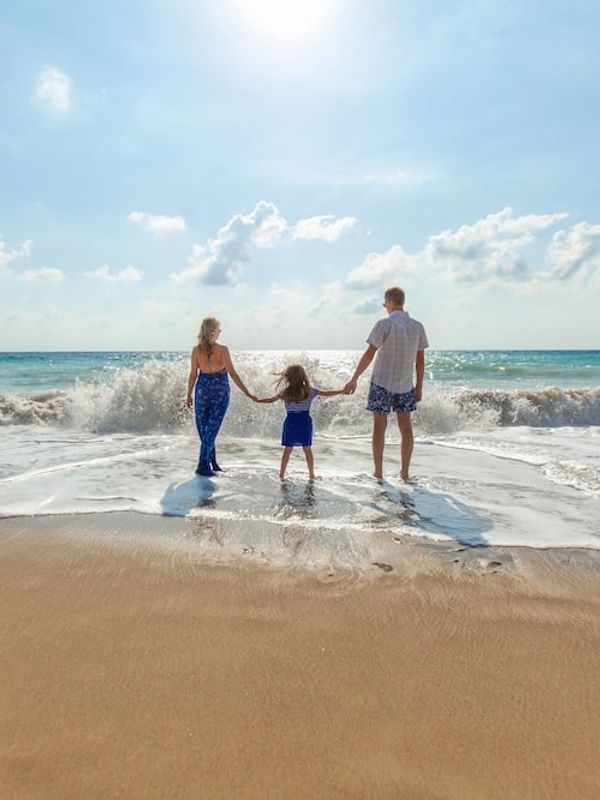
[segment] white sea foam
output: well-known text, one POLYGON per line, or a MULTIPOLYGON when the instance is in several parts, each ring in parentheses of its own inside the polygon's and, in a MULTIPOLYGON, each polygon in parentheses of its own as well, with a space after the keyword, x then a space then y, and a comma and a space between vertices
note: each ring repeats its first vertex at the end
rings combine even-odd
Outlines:
MULTIPOLYGON (((137 369, 120 369, 104 380, 78 384, 68 391, 54 391, 36 395, 0 395, 0 425, 44 424, 100 433, 176 431, 188 422, 190 416, 184 404, 187 379, 187 366, 181 362, 150 360, 137 369)), ((427 384, 423 401, 415 418, 416 429, 422 434, 449 433, 464 430, 485 430, 497 427, 528 426, 600 425, 600 388, 570 389, 505 390, 453 389, 441 384, 427 384)), ((356 395, 320 400, 314 407, 315 419, 321 431, 337 435, 368 433, 369 421, 365 413, 367 383, 365 379, 356 395)), ((226 431, 241 436, 273 435, 279 426, 280 408, 253 405, 234 388, 226 423, 226 431)), ((274 373, 290 359, 284 354, 246 355, 237 366, 248 385, 258 394, 272 394, 274 373)), ((340 354, 339 362, 323 365, 316 356, 304 354, 297 357, 305 364, 314 384, 324 388, 339 388, 351 373, 353 363, 347 354, 340 354)))
MULTIPOLYGON (((185 363, 149 360, 138 368, 119 369, 106 377, 65 390, 31 396, 11 395, 0 398, 0 516, 119 511, 181 516, 196 519, 207 546, 224 552, 269 551, 274 561, 280 555, 318 561, 326 551, 336 562, 354 564, 381 556, 403 533, 436 540, 451 539, 473 546, 492 544, 600 547, 600 389, 481 390, 428 383, 415 420, 417 439, 413 471, 420 476, 416 487, 398 484, 398 441, 392 425, 389 430, 386 473, 390 481, 380 487, 370 477, 370 416, 365 412, 367 380, 363 380, 356 395, 317 399, 314 406, 316 471, 321 477, 312 488, 306 485, 304 463, 297 453, 291 462, 291 481, 282 487, 277 479, 282 404, 255 405, 232 386, 232 402, 218 443, 228 474, 211 482, 192 476, 198 445, 192 414, 184 406, 187 371, 185 363), (208 530, 218 531, 208 542, 208 530)), ((260 395, 272 394, 274 373, 292 359, 304 362, 316 386, 337 389, 348 379, 356 357, 345 354, 324 361, 312 354, 260 353, 238 359, 237 368, 249 386, 260 395)))

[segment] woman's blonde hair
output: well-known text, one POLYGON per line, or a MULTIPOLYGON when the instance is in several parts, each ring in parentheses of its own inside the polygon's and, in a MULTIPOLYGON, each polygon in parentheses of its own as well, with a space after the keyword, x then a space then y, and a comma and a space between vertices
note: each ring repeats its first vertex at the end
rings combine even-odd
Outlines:
POLYGON ((198 335, 198 346, 201 352, 205 353, 209 359, 214 351, 214 344, 212 340, 212 336, 216 331, 220 329, 220 321, 212 317, 207 317, 202 320, 198 335))
POLYGON ((306 372, 303 366, 298 364, 294 364, 288 366, 282 373, 278 373, 279 379, 276 384, 277 391, 284 383, 284 387, 280 394, 284 401, 293 402, 300 402, 307 399, 310 395, 311 386, 306 372))

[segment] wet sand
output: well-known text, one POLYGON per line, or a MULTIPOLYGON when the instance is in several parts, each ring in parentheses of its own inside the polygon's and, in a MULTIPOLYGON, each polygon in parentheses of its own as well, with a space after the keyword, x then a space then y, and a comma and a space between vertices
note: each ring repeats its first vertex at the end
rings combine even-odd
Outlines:
POLYGON ((399 546, 395 565, 373 565, 364 573, 326 569, 312 573, 270 570, 250 562, 238 566, 208 565, 193 541, 171 538, 172 528, 138 518, 137 528, 98 531, 87 517, 46 520, 4 520, 0 522, 0 798, 369 798, 503 798, 600 798, 600 561, 597 553, 581 551, 471 551, 455 547, 431 549, 410 541, 399 546))

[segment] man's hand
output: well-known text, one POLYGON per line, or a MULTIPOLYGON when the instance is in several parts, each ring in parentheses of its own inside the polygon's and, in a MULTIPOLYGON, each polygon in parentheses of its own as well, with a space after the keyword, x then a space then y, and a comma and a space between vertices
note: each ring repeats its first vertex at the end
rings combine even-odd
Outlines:
POLYGON ((414 388, 415 401, 420 402, 422 398, 422 387, 418 386, 414 388))
POLYGON ((355 391, 357 387, 357 379, 354 378, 349 381, 345 385, 343 390, 344 394, 353 394, 355 391))

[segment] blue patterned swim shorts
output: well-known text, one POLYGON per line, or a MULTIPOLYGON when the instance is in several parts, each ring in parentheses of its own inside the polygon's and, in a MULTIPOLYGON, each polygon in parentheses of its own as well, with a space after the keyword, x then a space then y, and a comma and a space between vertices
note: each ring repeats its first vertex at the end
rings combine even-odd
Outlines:
POLYGON ((414 388, 407 392, 403 393, 393 393, 384 388, 372 383, 371 382, 368 398, 367 410, 379 414, 387 414, 391 411, 397 412, 413 412, 417 410, 414 388))

